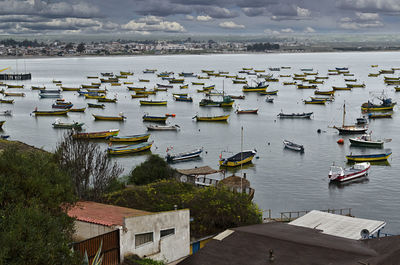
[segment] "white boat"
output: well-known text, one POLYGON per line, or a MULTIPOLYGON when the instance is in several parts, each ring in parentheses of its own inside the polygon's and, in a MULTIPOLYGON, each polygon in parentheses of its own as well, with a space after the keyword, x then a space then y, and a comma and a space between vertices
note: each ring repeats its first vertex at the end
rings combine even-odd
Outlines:
POLYGON ((368 162, 364 162, 362 163, 357 163, 352 166, 353 167, 347 168, 343 168, 339 166, 332 165, 328 176, 330 180, 331 181, 342 182, 351 180, 362 177, 368 174, 368 172, 370 168, 370 163, 368 162))
POLYGON ((297 144, 287 140, 283 140, 283 141, 285 148, 286 148, 296 151, 303 153, 304 151, 304 146, 302 145, 297 144))
POLYGON ((11 116, 12 115, 12 111, 10 110, 3 110, 5 111, 0 111, 0 116, 11 116))
POLYGON ((180 126, 178 125, 148 125, 146 126, 148 130, 159 130, 161 131, 166 130, 170 130, 175 131, 179 130, 180 126))
POLYGON ((173 153, 168 153, 166 157, 167 162, 177 162, 185 160, 188 160, 200 157, 201 153, 203 152, 203 148, 199 148, 201 149, 198 149, 186 152, 171 154, 173 153))
POLYGON ((269 97, 267 96, 265 99, 266 102, 273 103, 274 99, 275 98, 269 97))

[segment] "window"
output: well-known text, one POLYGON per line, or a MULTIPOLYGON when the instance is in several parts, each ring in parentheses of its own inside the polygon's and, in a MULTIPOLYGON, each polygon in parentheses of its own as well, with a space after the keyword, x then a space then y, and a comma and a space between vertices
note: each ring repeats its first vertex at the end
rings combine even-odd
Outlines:
POLYGON ((160 232, 160 237, 162 238, 166 236, 175 234, 175 228, 170 228, 172 229, 168 229, 162 230, 160 232))
POLYGON ((153 232, 149 232, 151 233, 136 234, 135 237, 135 247, 137 247, 149 242, 153 242, 153 232))

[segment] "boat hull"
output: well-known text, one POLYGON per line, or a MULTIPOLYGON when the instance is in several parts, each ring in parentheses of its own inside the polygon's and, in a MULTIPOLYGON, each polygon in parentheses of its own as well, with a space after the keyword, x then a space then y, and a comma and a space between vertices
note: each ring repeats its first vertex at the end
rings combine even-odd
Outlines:
POLYGON ((219 160, 219 165, 225 167, 234 167, 239 166, 243 164, 250 163, 254 157, 256 153, 255 151, 245 151, 245 152, 242 153, 246 154, 244 159, 240 160, 231 159, 236 156, 240 156, 241 153, 236 154, 236 155, 226 159, 223 159, 219 160))
POLYGON ((135 142, 146 141, 149 139, 150 135, 149 133, 145 134, 139 135, 134 135, 122 137, 113 136, 108 139, 112 142, 135 142))
POLYGON ((113 130, 98 132, 81 133, 77 133, 73 135, 73 138, 80 139, 102 139, 113 136, 117 136, 119 132, 118 128, 117 130, 113 130))
POLYGON ((382 154, 364 155, 352 155, 346 156, 347 160, 353 162, 365 162, 382 161, 387 160, 392 153, 391 152, 389 153, 382 154))
POLYGON ((108 148, 108 150, 107 150, 110 155, 119 155, 135 153, 148 150, 152 147, 153 142, 149 143, 139 144, 133 145, 129 145, 118 147, 113 148, 113 147, 108 148))

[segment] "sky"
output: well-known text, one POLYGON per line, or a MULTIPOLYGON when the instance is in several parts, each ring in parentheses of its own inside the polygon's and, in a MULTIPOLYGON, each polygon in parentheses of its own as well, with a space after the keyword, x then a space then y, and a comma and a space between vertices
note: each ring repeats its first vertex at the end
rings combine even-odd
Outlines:
POLYGON ((158 34, 215 35, 258 35, 273 36, 296 34, 355 33, 399 33, 400 9, 400 0, 78 0, 0 0, 0 35, 26 34, 31 35, 56 34, 127 34, 154 35, 158 34))

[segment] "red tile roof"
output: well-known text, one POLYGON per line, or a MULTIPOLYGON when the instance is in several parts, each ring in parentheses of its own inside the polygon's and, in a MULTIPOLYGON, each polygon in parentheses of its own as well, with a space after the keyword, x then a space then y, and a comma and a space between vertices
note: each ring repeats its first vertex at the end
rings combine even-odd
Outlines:
POLYGON ((123 226, 124 217, 142 216, 143 215, 152 214, 149 212, 128 208, 87 201, 78 202, 78 203, 68 211, 68 215, 75 218, 80 221, 98 224, 106 226, 114 226, 116 225, 123 226))

